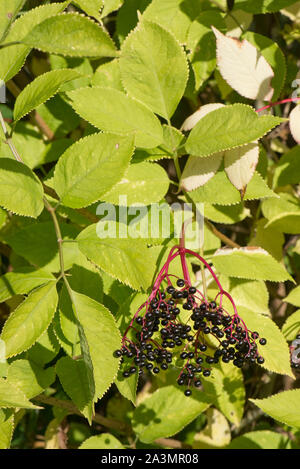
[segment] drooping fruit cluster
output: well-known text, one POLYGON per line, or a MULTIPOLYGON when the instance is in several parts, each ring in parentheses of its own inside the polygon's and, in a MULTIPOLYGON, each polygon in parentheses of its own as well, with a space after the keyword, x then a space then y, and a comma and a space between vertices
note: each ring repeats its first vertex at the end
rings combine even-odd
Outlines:
POLYGON ((299 333, 296 337, 296 339, 291 343, 290 348, 291 363, 291 367, 297 371, 300 371, 300 335, 299 333))
POLYGON ((200 387, 202 377, 209 377, 212 367, 221 361, 225 363, 232 362, 234 366, 241 368, 247 363, 256 363, 261 364, 265 361, 258 351, 257 341, 262 345, 266 345, 266 339, 260 338, 258 332, 249 330, 244 322, 239 316, 232 298, 229 293, 224 290, 212 269, 201 256, 185 248, 182 244, 172 249, 154 284, 152 292, 147 300, 138 310, 132 319, 125 332, 122 339, 122 349, 115 351, 115 356, 122 357, 123 367, 123 376, 126 378, 135 373, 141 374, 147 370, 156 374, 163 370, 167 370, 171 364, 180 369, 177 381, 178 385, 185 387, 184 395, 192 395, 191 387, 200 387), (186 262, 185 254, 195 255, 209 269, 220 289, 214 301, 209 301, 200 290, 191 285, 186 262), (169 273, 169 267, 171 263, 179 255, 181 259, 183 278, 179 278, 169 273), (229 314, 222 305, 222 300, 225 295, 233 306, 234 314, 229 314))

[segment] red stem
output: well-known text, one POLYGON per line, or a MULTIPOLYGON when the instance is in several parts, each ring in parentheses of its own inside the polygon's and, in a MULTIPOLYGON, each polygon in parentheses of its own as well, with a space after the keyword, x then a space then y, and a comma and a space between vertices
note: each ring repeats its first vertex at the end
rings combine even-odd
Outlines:
POLYGON ((263 107, 256 110, 257 113, 267 109, 275 106, 278 105, 286 103, 291 102, 295 103, 296 101, 300 100, 300 97, 295 97, 293 98, 288 98, 274 103, 270 103, 267 105, 263 107))

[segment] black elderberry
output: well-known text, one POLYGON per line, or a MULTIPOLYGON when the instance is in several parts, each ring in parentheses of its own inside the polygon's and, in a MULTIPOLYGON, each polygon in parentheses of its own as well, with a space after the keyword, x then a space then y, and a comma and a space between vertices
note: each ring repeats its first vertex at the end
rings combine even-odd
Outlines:
POLYGON ((182 279, 178 279, 176 283, 178 287, 183 287, 185 285, 185 281, 182 279))
POLYGON ((154 372, 152 373, 158 374, 160 370, 158 367, 154 367, 152 371, 154 372))
POLYGON ((261 338, 259 341, 259 342, 261 345, 265 345, 267 342, 268 341, 264 338, 261 338))
POLYGON ((200 387, 202 383, 201 384, 201 380, 197 380, 194 382, 194 386, 196 387, 200 387))
POLYGON ((203 376, 207 377, 210 376, 211 373, 210 370, 207 369, 203 371, 203 376))
POLYGON ((192 392, 190 389, 186 389, 184 392, 185 396, 191 396, 192 392))
POLYGON ((122 355, 122 354, 121 350, 115 350, 114 352, 114 356, 117 358, 121 357, 122 355))
POLYGON ((257 358, 257 363, 262 364, 263 364, 265 360, 264 359, 264 358, 260 356, 258 357, 257 358))

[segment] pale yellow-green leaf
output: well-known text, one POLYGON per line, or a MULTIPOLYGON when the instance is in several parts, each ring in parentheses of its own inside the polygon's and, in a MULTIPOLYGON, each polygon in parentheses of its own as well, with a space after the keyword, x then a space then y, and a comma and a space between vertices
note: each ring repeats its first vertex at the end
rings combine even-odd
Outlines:
POLYGON ((254 173, 256 166, 258 162, 259 154, 259 148, 257 143, 252 143, 233 149, 227 150, 224 155, 224 168, 227 175, 232 184, 241 192, 242 196, 244 195, 246 188, 252 177, 254 173))
POLYGON ((102 130, 122 135, 134 135, 136 146, 147 148, 153 148, 161 144, 163 140, 163 132, 162 127, 157 117, 152 113, 150 109, 140 102, 128 96, 124 93, 118 90, 111 88, 94 87, 90 88, 81 88, 67 93, 71 100, 74 110, 83 118, 89 122, 94 126, 102 130))
POLYGON ((122 44, 120 60, 120 66, 122 82, 129 95, 144 103, 154 112, 168 120, 171 118, 179 102, 183 95, 188 77, 188 71, 186 55, 173 35, 157 24, 144 20, 143 19, 122 44))
POLYGON ((215 254, 212 260, 214 265, 218 271, 232 277, 260 280, 280 281, 293 280, 292 278, 283 265, 276 261, 268 252, 261 248, 251 247, 247 247, 243 248, 221 249, 215 254))
POLYGON ((290 341, 295 339, 298 334, 300 334, 300 309, 299 309, 293 313, 289 316, 285 322, 282 327, 282 332, 287 340, 290 341))
POLYGON ((20 353, 30 348, 40 337, 47 329, 54 315, 58 299, 56 288, 56 283, 51 282, 36 289, 11 313, 2 330, 1 339, 6 343, 6 356, 11 357, 20 353))
POLYGON ((275 373, 283 375, 287 375, 294 378, 290 365, 290 357, 289 348, 284 336, 276 324, 268 317, 261 314, 257 314, 248 308, 241 306, 239 309, 239 314, 247 326, 249 330, 258 332, 260 336, 266 338, 267 344, 263 346, 258 343, 258 351, 263 357, 265 361, 261 366, 275 373))
POLYGON ((207 182, 215 175, 219 168, 222 162, 223 158, 224 152, 220 152, 209 156, 205 158, 199 158, 196 156, 190 156, 184 168, 181 178, 180 183, 180 187, 186 191, 190 191, 202 186, 207 182))
POLYGON ((74 208, 80 208, 85 207, 99 200, 101 196, 114 187, 121 179, 128 167, 133 151, 133 136, 126 137, 105 133, 97 133, 84 138, 71 145, 60 158, 55 168, 54 177, 54 188, 64 205, 74 208))
POLYGON ((7 380, 0 378, 0 408, 13 408, 15 407, 29 409, 38 409, 41 408, 33 404, 26 398, 25 394, 14 385, 9 383, 7 380))
POLYGON ((221 448, 229 444, 231 438, 230 427, 226 419, 221 412, 213 408, 209 408, 206 413, 207 419, 207 424, 205 428, 200 432, 195 434, 193 444, 193 448, 198 449, 214 449, 221 448))
POLYGON ((114 449, 123 449, 124 447, 120 442, 119 440, 109 433, 103 433, 100 435, 96 435, 91 437, 86 440, 80 445, 79 449, 93 449, 97 450, 101 449, 105 449, 109 450, 114 449))
POLYGON ((217 63, 222 76, 229 84, 229 85, 241 95, 251 99, 270 100, 274 91, 270 83, 274 73, 271 67, 259 51, 245 39, 241 41, 235 38, 227 37, 220 32, 216 28, 212 27, 217 40, 217 63))
POLYGON ((209 407, 210 403, 207 397, 204 393, 196 391, 192 396, 186 397, 181 390, 173 386, 166 386, 157 390, 147 398, 142 401, 135 410, 133 416, 133 427, 140 440, 145 443, 150 443, 159 438, 172 436, 180 431, 209 407), (145 415, 149 416, 145 419, 145 415))
POLYGON ((300 307, 300 285, 298 286, 292 290, 290 292, 284 300, 286 302, 294 305, 295 306, 300 307))
POLYGON ((192 114, 186 118, 181 127, 181 130, 185 131, 189 131, 190 130, 206 115, 215 110, 221 108, 219 107, 224 107, 224 104, 220 103, 210 103, 202 106, 196 111, 192 114))
POLYGON ((298 104, 291 112, 289 116, 289 124, 292 136, 297 143, 300 143, 300 107, 298 104))
POLYGON ((7 210, 19 215, 37 218, 42 211, 44 206, 43 201, 43 187, 36 175, 25 165, 17 161, 7 158, 0 158, 0 205, 7 210))
POLYGON ((250 399, 251 401, 268 415, 274 419, 287 425, 300 428, 299 399, 300 401, 300 388, 292 390, 281 392, 270 397, 265 399, 250 399))
POLYGON ((167 193, 170 182, 167 174, 161 166, 154 163, 143 162, 130 165, 123 178, 109 191, 102 196, 102 200, 117 205, 124 205, 140 204, 144 206, 161 201, 167 193))
POLYGON ((13 410, 7 409, 0 409, 0 449, 8 449, 10 446, 11 441, 14 428, 14 414, 13 410))

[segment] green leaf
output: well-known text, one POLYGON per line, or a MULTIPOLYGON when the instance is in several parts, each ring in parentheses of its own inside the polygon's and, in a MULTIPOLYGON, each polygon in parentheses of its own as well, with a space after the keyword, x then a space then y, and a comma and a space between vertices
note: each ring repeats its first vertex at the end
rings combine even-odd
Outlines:
POLYGON ((91 135, 82 139, 71 145, 61 157, 55 168, 54 179, 54 188, 64 205, 74 208, 80 208, 85 207, 99 200, 103 194, 107 192, 120 181, 125 172, 128 167, 133 151, 133 139, 131 136, 127 137, 122 137, 117 135, 100 133, 91 135))
POLYGON ((6 158, 0 158, 0 205, 7 210, 11 211, 19 215, 27 216, 37 218, 42 211, 44 206, 43 201, 43 187, 36 175, 25 165, 17 161, 6 158))
POLYGON ((56 289, 56 283, 50 281, 50 283, 36 289, 13 311, 7 320, 2 330, 1 339, 6 343, 6 356, 9 357, 19 354, 28 349, 36 342, 48 327, 54 315, 58 299, 56 289))
POLYGON ((64 390, 69 396, 77 407, 88 420, 92 420, 93 408, 93 403, 94 395, 91 391, 90 387, 88 386, 87 371, 84 361, 82 359, 74 360, 69 357, 62 357, 56 364, 56 371, 64 390))
POLYGON ((109 62, 100 65, 96 70, 94 74, 91 82, 92 86, 97 86, 117 89, 117 90, 121 91, 125 91, 124 90, 121 80, 121 76, 118 58, 109 62))
MULTIPOLYGON (((241 195, 237 189, 232 185, 227 177, 225 172, 221 170, 217 172, 215 176, 208 181, 205 185, 200 187, 193 191, 189 192, 189 196, 195 203, 200 202, 207 202, 216 205, 233 205, 241 202, 241 195), (222 187, 222 191, 216 191, 216 187, 222 187)), ((277 197, 275 193, 270 189, 260 175, 256 172, 255 172, 247 187, 243 200, 248 200, 271 197, 277 197)))
POLYGON ((296 389, 278 393, 266 399, 250 399, 253 403, 270 416, 274 419, 279 421, 287 425, 295 427, 300 427, 299 401, 300 397, 300 389, 296 389))
MULTIPOLYGON (((60 272, 60 266, 57 239, 52 221, 47 222, 42 222, 31 224, 6 237, 5 240, 13 249, 16 253, 23 257, 34 266, 38 266, 47 272, 60 272)), ((77 261, 80 254, 76 241, 72 242, 67 242, 63 243, 63 250, 65 269, 66 271, 77 261)), ((60 223, 63 240, 74 240, 78 233, 78 229, 72 225, 64 223, 60 223)))
POLYGON ((112 12, 120 8, 120 7, 124 1, 125 0, 103 0, 104 6, 103 5, 103 9, 101 12, 101 18, 103 18, 110 14, 112 12))
POLYGON ((263 56, 271 66, 274 72, 274 76, 271 81, 271 85, 274 89, 272 97, 272 101, 275 102, 278 98, 283 87, 286 75, 286 63, 284 55, 279 47, 272 39, 250 31, 248 31, 243 35, 243 39, 245 39, 257 48, 263 56))
POLYGON ((288 345, 282 333, 276 324, 267 316, 255 313, 247 307, 239 306, 239 316, 243 319, 249 330, 258 332, 260 336, 266 338, 267 344, 263 346, 258 343, 258 351, 260 355, 262 355, 265 360, 262 366, 268 370, 283 375, 287 375, 294 378, 290 365, 290 354, 288 345))
POLYGON ((163 168, 157 164, 153 163, 144 162, 131 165, 122 179, 108 192, 102 197, 102 200, 117 205, 122 205, 120 197, 125 196, 127 197, 127 204, 130 205, 134 204, 149 205, 153 203, 161 201, 167 193, 169 186, 169 179, 167 174, 163 168))
MULTIPOLYGON (((66 100, 64 96, 57 94, 45 103, 38 106, 37 111, 42 118, 55 135, 56 138, 66 137, 66 135, 70 133, 77 128, 80 124, 80 118, 75 112, 70 105, 66 100)), ((69 139, 69 145, 73 142, 69 139)))
POLYGON ((39 409, 40 407, 33 405, 26 397, 24 393, 12 384, 11 384, 6 380, 0 378, 0 407, 5 408, 13 408, 15 407, 27 409, 39 409))
POLYGON ((92 88, 83 88, 67 93, 72 101, 72 105, 75 111, 83 118, 96 127, 102 130, 119 134, 131 134, 135 136, 135 142, 137 146, 148 148, 152 148, 163 142, 163 133, 161 125, 157 117, 144 105, 138 101, 115 89, 96 87, 92 88), (101 101, 101 106, 97 105, 101 101))
POLYGON ((267 430, 258 430, 251 432, 245 433, 241 436, 234 438, 231 442, 225 449, 290 449, 291 443, 285 435, 267 430))
POLYGON ((75 314, 83 329, 85 335, 92 364, 95 384, 95 400, 102 397, 108 389, 116 377, 119 366, 119 360, 113 356, 115 350, 120 348, 121 344, 121 336, 114 319, 109 310, 99 303, 89 297, 73 291, 73 305, 75 314))
POLYGON ((177 129, 173 127, 163 124, 163 134, 164 140, 162 144, 155 148, 145 150, 137 149, 133 157, 133 162, 136 163, 144 161, 156 161, 160 159, 167 158, 173 158, 174 148, 177 148, 183 144, 185 139, 184 135, 177 129))
POLYGON ((266 224, 266 228, 271 228, 280 232, 294 234, 298 234, 300 230, 300 206, 299 199, 290 194, 284 194, 280 194, 280 198, 270 201, 264 201, 262 205, 262 211, 264 215, 268 220, 268 223, 266 224))
POLYGON ((27 356, 29 360, 41 366, 42 367, 46 364, 53 360, 59 351, 60 347, 54 334, 53 329, 51 324, 50 326, 27 352, 27 356))
MULTIPOLYGON (((147 290, 151 284, 155 269, 156 255, 153 250, 147 247, 146 240, 138 239, 134 239, 134 251, 132 248, 132 239, 128 238, 114 237, 101 238, 97 233, 101 234, 101 222, 96 225, 91 225, 82 231, 78 237, 79 249, 93 262, 108 274, 136 290, 142 289, 147 290)), ((127 226, 112 221, 109 225, 114 236, 114 232, 119 233, 119 229, 126 229, 127 226)))
POLYGON ((151 443, 159 438, 171 436, 179 432, 209 407, 210 403, 205 394, 201 392, 195 392, 191 397, 186 397, 181 390, 173 386, 166 386, 157 390, 149 397, 144 400, 135 410, 133 416, 133 428, 141 441, 145 443, 151 443))
POLYGON ((226 364, 221 363, 219 367, 214 367, 211 376, 205 380, 204 389, 211 398, 211 387, 213 388, 214 402, 217 407, 229 421, 238 426, 242 418, 244 410, 245 400, 245 390, 243 380, 243 375, 241 370, 235 367, 232 363, 226 364))
POLYGON ((188 70, 186 57, 184 52, 173 36, 159 25, 143 20, 127 38, 122 45, 120 60, 120 66, 122 82, 128 93, 133 97, 147 105, 152 111, 169 120, 173 114, 184 92, 188 76, 188 70), (142 75, 143 79, 139 79, 142 75))
POLYGON ((12 410, 6 409, 0 409, 0 449, 8 449, 10 445, 14 428, 14 414, 12 410))
POLYGON ((21 42, 29 46, 46 52, 71 56, 82 57, 115 57, 117 54, 114 44, 110 37, 104 29, 86 16, 82 16, 76 13, 67 13, 58 15, 48 18, 33 28, 21 42), (48 40, 51 36, 51 41, 48 40))
POLYGON ((73 1, 73 3, 90 16, 92 16, 99 21, 101 20, 100 9, 102 8, 103 4, 103 0, 75 0, 77 1, 73 1))
POLYGON ((222 249, 220 250, 214 255, 212 260, 215 267, 219 272, 232 277, 260 280, 281 281, 289 280, 293 281, 292 277, 288 274, 283 265, 278 262, 266 251, 261 248, 251 247, 244 247, 246 248, 222 249))
POLYGON ((282 327, 282 332, 285 337, 288 341, 294 340, 299 333, 300 329, 300 309, 299 309, 289 316, 285 322, 282 327))
MULTIPOLYGON (((35 127, 26 122, 20 121, 22 122, 18 122, 15 128, 11 139, 17 151, 21 156, 24 163, 32 169, 38 166, 44 162, 42 158, 43 153, 45 150, 46 146, 41 138, 41 134, 37 131, 35 127)), ((5 141, 0 142, 0 157, 15 159, 5 141)))
POLYGON ((55 333, 62 347, 68 355, 72 358, 81 354, 80 341, 78 325, 69 296, 65 286, 64 285, 60 293, 58 313, 55 317, 54 324, 55 329, 55 333))
POLYGON ((194 437, 193 446, 192 444, 193 449, 215 449, 222 448, 230 442, 231 436, 230 430, 230 426, 227 420, 221 412, 214 408, 209 408, 206 413, 206 417, 207 421, 206 425, 202 431, 195 434, 194 437))
POLYGON ((296 145, 286 153, 282 155, 274 171, 273 186, 276 187, 284 186, 288 184, 298 184, 300 181, 300 145, 296 145))
POLYGON ((10 27, 16 16, 25 3, 25 0, 2 0, 0 7, 0 42, 2 42, 6 35, 10 27))
POLYGON ((201 157, 205 157, 217 152, 231 149, 254 141, 264 136, 271 129, 285 120, 281 118, 268 115, 259 117, 252 107, 244 104, 237 103, 232 105, 225 106, 211 112, 201 119, 192 130, 187 140, 185 147, 188 153, 201 157))
MULTIPOLYGON (((55 3, 43 5, 28 11, 19 17, 13 24, 3 44, 14 42, 19 42, 30 32, 33 27, 49 17, 57 14, 64 10, 69 3, 69 1, 61 3, 55 3)), ((12 78, 22 67, 31 48, 22 44, 18 44, 3 48, 0 51, 0 79, 2 79, 6 82, 12 78)))
POLYGON ((214 25, 219 31, 226 32, 226 26, 221 13, 214 11, 204 11, 195 19, 188 30, 187 41, 187 47, 190 51, 190 61, 194 72, 196 89, 199 89, 205 80, 209 78, 216 66, 216 47, 214 34, 210 25, 214 25))
POLYGON ((126 0, 123 4, 117 15, 116 22, 116 34, 118 38, 120 45, 130 32, 130 31, 134 29, 137 24, 139 20, 138 16, 140 16, 138 12, 143 13, 146 8, 151 2, 151 0, 126 0))
POLYGON ((247 307, 255 313, 269 315, 268 302, 269 304, 269 295, 268 290, 264 282, 259 280, 246 280, 242 279, 230 278, 230 283, 229 290, 231 295, 234 299, 237 306, 242 306, 247 307))
MULTIPOLYGON (((188 30, 192 20, 190 13, 186 8, 189 1, 182 2, 182 0, 164 0, 163 2, 159 0, 152 0, 152 1, 143 14, 143 19, 157 23, 164 28, 171 31, 180 43, 185 43, 188 30)), ((199 3, 200 8, 200 2, 193 0, 195 3, 199 3)))
POLYGON ((9 383, 22 391, 29 400, 41 393, 55 381, 55 372, 53 367, 49 367, 45 369, 29 360, 22 359, 13 361, 8 368, 7 380, 9 383))
POLYGON ((102 433, 102 434, 94 436, 91 437, 87 439, 80 445, 79 449, 99 449, 109 449, 107 450, 114 449, 124 449, 123 445, 121 444, 119 440, 112 435, 108 433, 102 433))
POLYGON ((255 234, 248 244, 251 246, 258 246, 264 249, 270 253, 276 260, 281 261, 283 253, 282 248, 285 240, 283 233, 272 227, 267 225, 267 220, 262 218, 257 222, 255 230, 255 234))
POLYGON ((291 291, 288 295, 283 301, 294 305, 295 306, 300 307, 300 285, 299 285, 291 291))
POLYGON ((262 13, 275 12, 280 10, 294 3, 294 0, 276 0, 274 3, 274 0, 260 0, 259 2, 256 0, 236 0, 234 5, 234 9, 241 9, 248 12, 257 14, 262 13))
POLYGON ((62 69, 60 70, 53 70, 45 73, 39 76, 26 86, 18 96, 15 103, 14 112, 14 120, 17 121, 37 107, 52 97, 56 93, 57 93, 63 84, 76 78, 80 75, 75 71, 67 69, 62 69))
POLYGON ((80 87, 89 86, 91 81, 92 76, 94 71, 89 58, 66 57, 55 55, 51 55, 49 59, 50 59, 51 69, 54 70, 67 69, 71 69, 79 74, 79 78, 70 81, 61 86, 60 91, 63 92, 69 91, 80 87))
POLYGON ((136 400, 136 396, 138 380, 138 374, 136 373, 131 375, 130 377, 126 378, 123 377, 121 370, 119 370, 118 375, 115 381, 115 383, 120 393, 134 404, 135 404, 136 400))
POLYGON ((241 204, 239 204, 232 206, 223 206, 213 205, 205 202, 204 209, 205 217, 213 221, 218 223, 231 224, 237 223, 243 220, 250 215, 250 210, 246 208, 241 204))
POLYGON ((27 268, 22 271, 16 272, 15 271, 6 273, 6 274, 0 277, 0 303, 5 301, 14 295, 27 294, 32 290, 37 287, 50 281, 55 281, 56 279, 49 273, 42 270, 33 270, 33 268, 27 268))

